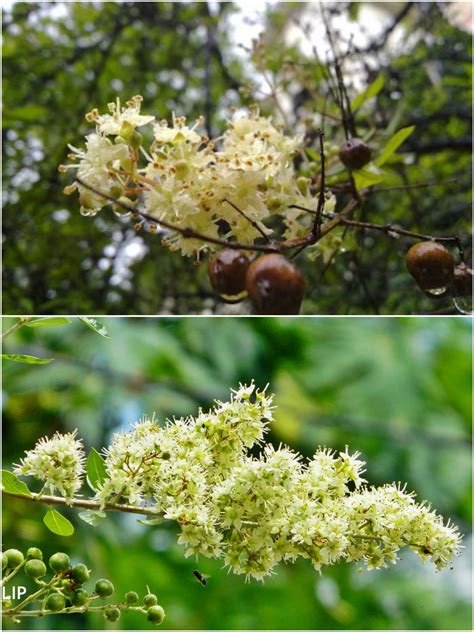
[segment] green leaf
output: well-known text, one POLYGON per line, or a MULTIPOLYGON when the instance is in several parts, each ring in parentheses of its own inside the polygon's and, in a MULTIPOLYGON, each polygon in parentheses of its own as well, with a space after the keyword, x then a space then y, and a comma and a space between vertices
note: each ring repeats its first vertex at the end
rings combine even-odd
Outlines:
POLYGON ((88 317, 78 317, 80 321, 90 329, 94 331, 101 336, 107 338, 111 338, 108 334, 107 330, 104 325, 95 319, 88 317))
POLYGON ((388 175, 384 172, 379 170, 374 164, 363 168, 354 172, 354 177, 357 189, 366 188, 382 182, 388 175))
POLYGON ((162 524, 162 523, 168 521, 165 518, 160 516, 160 517, 145 519, 137 519, 137 522, 143 525, 148 526, 154 526, 162 524))
POLYGON ((384 86, 385 80, 383 75, 378 75, 376 79, 361 93, 355 97, 351 105, 353 110, 355 110, 372 98, 376 96, 381 90, 384 86))
POLYGON ((82 512, 78 513, 78 517, 90 525, 95 527, 99 525, 106 517, 106 512, 98 510, 97 511, 93 510, 87 510, 82 512))
POLYGON ((8 360, 29 364, 47 364, 53 361, 53 359, 43 359, 35 357, 30 355, 16 354, 2 354, 2 358, 8 360))
POLYGON ((25 326, 30 327, 48 327, 63 326, 68 324, 72 321, 66 317, 38 317, 40 318, 35 318, 25 323, 25 326))
POLYGON ((315 150, 311 148, 306 148, 305 150, 307 154, 312 160, 317 162, 320 161, 320 154, 315 150))
POLYGON ((20 481, 16 475, 11 472, 6 470, 2 470, 2 479, 1 483, 2 489, 6 492, 8 492, 31 497, 31 493, 27 486, 24 482, 20 481))
POLYGON ((57 535, 66 536, 71 536, 74 532, 74 528, 71 522, 54 509, 49 509, 44 517, 43 521, 49 530, 57 535))
POLYGON ((379 166, 383 165, 395 152, 402 143, 412 134, 415 129, 415 126, 408 126, 410 127, 403 128, 394 134, 390 139, 386 145, 380 157, 376 161, 376 165, 379 166))
POLYGON ((87 477, 87 481, 89 485, 94 491, 98 490, 100 484, 101 484, 108 478, 103 458, 93 447, 88 456, 86 465, 87 477))

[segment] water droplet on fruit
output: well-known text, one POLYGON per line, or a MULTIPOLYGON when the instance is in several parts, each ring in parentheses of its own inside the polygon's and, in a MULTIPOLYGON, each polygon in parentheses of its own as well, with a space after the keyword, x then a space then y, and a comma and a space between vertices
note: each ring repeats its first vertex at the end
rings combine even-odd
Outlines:
POLYGON ((473 313, 472 297, 468 296, 464 297, 459 296, 453 298, 453 303, 456 309, 462 314, 468 315, 472 315, 473 313))
POLYGON ((434 296, 440 296, 444 294, 447 290, 447 287, 445 286, 443 287, 435 288, 431 288, 426 290, 426 293, 431 295, 434 296))
POLYGON ((125 209, 114 208, 113 211, 114 215, 119 218, 122 219, 127 219, 131 216, 131 212, 124 210, 125 209))

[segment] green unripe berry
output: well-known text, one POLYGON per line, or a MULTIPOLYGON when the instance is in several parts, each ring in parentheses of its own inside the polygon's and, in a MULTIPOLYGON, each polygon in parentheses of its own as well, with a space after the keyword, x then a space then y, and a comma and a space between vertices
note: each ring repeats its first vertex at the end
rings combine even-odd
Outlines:
POLYGON ((64 596, 58 593, 53 593, 47 598, 45 606, 47 610, 54 612, 58 612, 65 608, 66 604, 66 601, 64 596))
POLYGON ((108 606, 104 611, 104 618, 109 621, 111 622, 115 622, 119 620, 121 614, 119 608, 118 608, 114 606, 108 606))
POLYGON ((4 554, 7 559, 7 566, 10 568, 15 568, 21 564, 22 564, 24 560, 24 556, 22 552, 18 550, 14 549, 8 549, 4 554))
POLYGON ((84 564, 78 564, 73 567, 70 575, 73 580, 78 584, 83 584, 88 581, 89 577, 89 571, 84 564))
POLYGON ((26 558, 42 560, 43 559, 43 555, 42 551, 38 548, 34 547, 32 547, 27 550, 26 558))
POLYGON ((52 570, 56 572, 63 572, 69 569, 70 565, 70 559, 68 555, 61 552, 57 552, 50 557, 49 561, 49 565, 52 570))
POLYGON ((143 602, 144 606, 147 608, 154 606, 158 603, 158 600, 155 594, 148 594, 144 597, 143 602))
POLYGON ((84 590, 83 589, 79 589, 75 591, 74 591, 71 597, 71 601, 74 606, 83 606, 88 601, 89 597, 88 593, 84 590))
POLYGON ((2 570, 3 570, 7 567, 8 563, 8 559, 4 552, 3 554, 2 552, 2 570))
POLYGON ((156 625, 160 625, 163 621, 165 617, 164 611, 162 607, 158 605, 154 605, 148 610, 147 615, 147 620, 152 623, 156 625))
POLYGON ((104 579, 101 579, 96 582, 95 587, 95 591, 98 596, 102 598, 108 597, 112 595, 114 591, 114 587, 112 583, 108 580, 104 579))
POLYGON ((25 572, 29 577, 34 578, 38 578, 42 577, 46 574, 47 570, 46 566, 43 561, 36 559, 31 559, 26 562, 25 567, 25 572))
POLYGON ((137 603, 139 598, 137 593, 132 591, 126 593, 125 597, 125 601, 128 605, 132 605, 137 603))

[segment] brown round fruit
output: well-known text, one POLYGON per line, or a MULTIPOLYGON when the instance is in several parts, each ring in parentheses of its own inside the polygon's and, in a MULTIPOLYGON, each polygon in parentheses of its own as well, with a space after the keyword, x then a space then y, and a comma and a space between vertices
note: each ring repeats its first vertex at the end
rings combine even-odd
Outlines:
POLYGON ((438 243, 431 241, 421 242, 411 247, 407 253, 405 259, 407 268, 416 281, 420 288, 428 292, 433 295, 440 295, 444 293, 447 287, 451 285, 454 275, 454 260, 451 254, 445 247, 438 243))
POLYGON ((360 169, 370 162, 371 158, 371 151, 368 145, 362 140, 358 138, 350 138, 341 147, 339 151, 339 156, 341 161, 348 169, 353 170, 360 169))
POLYGON ((464 263, 461 263, 454 268, 454 276, 452 290, 452 294, 455 296, 471 296, 473 287, 473 270, 464 263))
POLYGON ((208 272, 211 284, 215 292, 222 295, 233 296, 240 294, 245 290, 245 283, 246 273, 250 263, 246 255, 237 250, 229 249, 223 249, 212 257, 208 264, 208 272))
POLYGON ((298 314, 304 294, 304 277, 298 268, 290 261, 282 255, 274 253, 262 256, 250 264, 246 277, 246 287, 248 294, 258 313, 268 315, 287 315, 298 314))

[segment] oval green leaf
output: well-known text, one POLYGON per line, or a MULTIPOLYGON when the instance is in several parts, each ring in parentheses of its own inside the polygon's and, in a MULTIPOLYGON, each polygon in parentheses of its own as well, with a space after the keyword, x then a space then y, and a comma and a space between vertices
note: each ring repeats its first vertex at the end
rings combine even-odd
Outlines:
POLYGON ((364 91, 355 97, 351 105, 353 110, 355 110, 372 98, 376 96, 380 92, 384 85, 385 80, 383 75, 379 75, 364 91))
POLYGON ((97 491, 102 483, 108 478, 103 457, 93 448, 92 448, 88 456, 86 465, 87 481, 93 491, 97 491))
POLYGON ((415 126, 408 126, 410 127, 403 128, 394 134, 387 143, 380 157, 376 161, 376 165, 379 166, 383 165, 395 152, 402 143, 412 134, 415 129, 415 126))
POLYGON ((101 336, 107 338, 111 338, 108 334, 107 330, 104 325, 95 319, 88 317, 78 317, 81 322, 90 329, 94 331, 101 336))
POLYGON ((31 493, 27 486, 24 482, 20 481, 16 475, 11 472, 6 470, 2 470, 2 476, 1 485, 2 489, 6 492, 13 493, 18 495, 29 496, 31 497, 31 493))
POLYGON ((49 509, 44 517, 43 521, 49 530, 57 535, 64 536, 71 536, 74 532, 74 528, 71 522, 54 509, 49 509))
POLYGON ((63 326, 68 324, 72 321, 66 317, 40 317, 32 319, 25 323, 25 326, 30 327, 48 327, 63 326))
POLYGON ((31 364, 47 364, 53 361, 53 359, 44 359, 35 357, 30 355, 18 354, 2 354, 2 359, 9 360, 22 363, 31 364))
POLYGON ((82 520, 92 526, 98 526, 106 517, 106 513, 103 511, 98 511, 100 510, 94 511, 88 510, 81 512, 77 515, 82 520))

